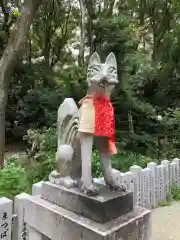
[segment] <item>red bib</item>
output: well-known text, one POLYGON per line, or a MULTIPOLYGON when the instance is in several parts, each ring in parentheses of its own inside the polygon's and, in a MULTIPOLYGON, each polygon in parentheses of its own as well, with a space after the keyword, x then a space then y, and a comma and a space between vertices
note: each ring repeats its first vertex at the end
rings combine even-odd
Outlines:
POLYGON ((80 102, 81 105, 83 101, 83 100, 89 98, 91 98, 92 99, 95 111, 95 121, 94 132, 94 136, 98 136, 107 137, 109 142, 109 153, 112 154, 116 154, 117 152, 117 150, 115 144, 115 129, 114 110, 112 104, 108 98, 104 96, 100 96, 92 95, 88 96, 87 94, 80 102))

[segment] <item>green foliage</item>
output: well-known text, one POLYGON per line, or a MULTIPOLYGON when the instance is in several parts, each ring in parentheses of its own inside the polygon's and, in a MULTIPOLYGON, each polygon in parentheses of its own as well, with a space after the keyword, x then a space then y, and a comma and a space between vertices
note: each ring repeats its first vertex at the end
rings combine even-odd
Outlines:
POLYGON ((176 201, 180 201, 180 188, 176 186, 173 186, 171 189, 171 198, 176 201))
MULTIPOLYGON (((12 135, 17 138, 19 137, 23 137, 28 129, 36 129, 40 128, 44 126, 50 127, 56 122, 57 116, 57 110, 59 106, 60 102, 62 102, 62 96, 61 92, 58 88, 52 89, 48 88, 40 90, 31 90, 26 93, 21 99, 19 95, 18 101, 12 101, 12 105, 8 106, 6 118, 9 118, 7 122, 7 136, 12 135)), ((17 96, 12 96, 12 100, 13 99, 18 97, 16 92, 13 93, 17 96)), ((22 94, 21 92, 18 94, 22 94)))
POLYGON ((22 166, 22 165, 18 163, 17 159, 8 159, 6 164, 3 170, 0 171, 0 196, 5 196, 12 199, 18 194, 23 193, 21 192, 31 193, 32 188, 32 184, 36 183, 43 180, 48 180, 49 173, 55 168, 55 151, 50 151, 48 152, 44 152, 39 159, 39 161, 31 161, 27 164, 22 166))
POLYGON ((4 196, 12 198, 18 194, 22 192, 31 193, 32 185, 33 184, 43 180, 48 180, 48 177, 51 171, 55 169, 56 165, 55 160, 56 147, 57 141, 56 132, 54 128, 50 128, 48 129, 44 129, 40 131, 33 130, 29 130, 28 134, 25 138, 28 142, 31 153, 30 155, 28 151, 28 157, 25 163, 21 163, 21 159, 17 159, 13 158, 9 159, 6 159, 4 169, 0 171, 0 196, 4 196))
POLYGON ((27 151, 29 157, 33 157, 36 159, 37 159, 45 152, 56 150, 57 146, 57 137, 56 130, 55 128, 51 128, 47 129, 45 126, 42 130, 34 130, 30 129, 27 131, 27 135, 24 136, 24 140, 27 141, 29 148, 27 151))
POLYGON ((47 129, 45 128, 42 130, 30 130, 29 129, 28 134, 25 138, 28 142, 30 150, 28 152, 29 160, 25 166, 26 170, 26 177, 30 187, 31 189, 32 184, 42 180, 47 180, 50 173, 56 166, 55 159, 55 155, 57 147, 57 137, 56 130, 55 128, 51 128, 47 129))
MULTIPOLYGON (((86 93, 86 67, 90 52, 98 51, 103 61, 111 50, 116 55, 119 80, 119 83, 112 95, 112 101, 115 107, 116 135, 119 152, 112 160, 114 166, 122 171, 127 171, 130 165, 136 164, 144 167, 152 159, 158 161, 163 158, 171 159, 180 155, 180 120, 180 86, 179 82, 180 78, 179 64, 180 60, 180 29, 179 25, 180 15, 180 3, 176 0, 168 3, 164 0, 160 1, 149 1, 145 4, 141 1, 117 1, 116 5, 113 1, 102 1, 84 2, 86 17, 85 26, 81 22, 81 11, 77 5, 65 0, 61 1, 50 1, 40 9, 30 31, 28 41, 26 54, 20 60, 11 80, 6 116, 6 133, 7 139, 20 140, 26 135, 34 165, 33 172, 29 173, 29 183, 41 178, 48 178, 45 168, 52 169, 56 145, 56 138, 51 127, 57 122, 57 110, 65 97, 73 97, 77 103, 86 93), (85 50, 84 65, 78 65, 78 57, 73 53, 81 47, 80 41, 84 40, 85 46, 83 50, 85 50), (81 27, 84 32, 85 39, 79 39, 79 35, 76 34, 81 27), (35 152, 32 148, 34 142, 35 152), (38 155, 38 160, 34 157, 38 155)), ((1 9, 6 9, 6 15, 2 10, 2 17, 0 21, 0 57, 5 47, 14 24, 20 15, 21 3, 18 1, 12 2, 5 1, 0 4, 1 9)), ((97 153, 93 154, 93 170, 94 176, 101 176, 100 164, 97 153)))
MULTIPOLYGON (((140 154, 136 153, 123 151, 122 149, 118 149, 118 154, 112 157, 111 156, 112 166, 122 172, 126 172, 129 171, 129 168, 134 165, 137 165, 143 168, 147 167, 147 164, 155 160, 144 156, 140 154)), ((99 155, 96 150, 95 152, 94 150, 93 155, 92 168, 93 176, 98 178, 102 177, 102 173, 100 164, 99 155)))
POLYGON ((163 202, 158 204, 158 206, 163 207, 169 206, 170 204, 170 202, 169 201, 165 201, 163 202))
POLYGON ((67 69, 59 71, 55 75, 48 76, 47 71, 45 71, 43 64, 36 66, 29 66, 29 63, 28 66, 24 65, 20 66, 16 71, 10 90, 9 88, 9 93, 8 106, 6 112, 6 133, 7 137, 18 139, 22 139, 28 129, 37 129, 45 126, 50 127, 57 122, 57 110, 59 106, 62 102, 65 97, 74 97, 74 99, 78 101, 84 95, 86 90, 85 87, 85 69, 73 65, 67 69), (23 78, 20 87, 18 79, 23 74, 23 78))
MULTIPOLYGON (((119 150, 117 155, 112 157, 112 163, 114 167, 122 172, 127 172, 132 165, 137 165, 143 168, 145 168, 146 167, 148 163, 152 162, 152 159, 150 158, 137 153, 131 152, 126 152, 120 149, 119 150)), ((155 161, 154 158, 153 161, 155 161)))
MULTIPOLYGON (((164 1, 157 3, 149 2, 145 5, 140 1, 133 1, 129 0, 123 3, 116 3, 103 1, 103 5, 96 1, 91 4, 87 1, 83 4, 88 18, 84 25, 85 43, 85 65, 77 65, 78 57, 74 55, 74 50, 79 50, 80 45, 76 27, 81 27, 81 14, 80 9, 69 1, 51 1, 40 9, 30 31, 27 47, 27 52, 23 57, 12 78, 6 114, 6 137, 14 140, 21 139, 26 134, 28 129, 41 129, 45 126, 49 128, 56 123, 58 107, 65 97, 72 97, 78 102, 86 93, 86 68, 88 57, 87 48, 91 53, 95 50, 99 52, 103 60, 111 50, 117 57, 119 83, 112 96, 112 101, 115 107, 116 129, 116 138, 122 150, 133 152, 152 158, 159 159, 163 157, 174 157, 179 155, 179 123, 175 115, 179 108, 179 96, 180 92, 179 81, 179 46, 180 32, 179 28, 180 10, 177 0, 167 5, 164 1), (129 112, 131 110, 133 133, 130 127, 129 112), (163 117, 163 121, 158 120, 159 115, 163 117)), ((10 8, 8 20, 5 15, 0 22, 0 35, 2 39, 0 49, 0 53, 4 48, 8 34, 11 28, 8 24, 13 16, 17 19, 20 13, 20 4, 14 3, 10 8), (3 23, 7 23, 5 29, 3 23)))
POLYGON ((167 194, 166 201, 162 203, 161 203, 158 205, 162 207, 166 206, 169 206, 172 202, 173 201, 180 201, 180 188, 177 186, 175 185, 171 187, 171 190, 169 194, 167 194))
POLYGON ((173 200, 174 201, 180 201, 180 189, 177 185, 173 185, 171 188, 170 193, 167 195, 166 200, 167 198, 166 202, 164 202, 158 205, 161 206, 167 206, 171 204, 173 200))
POLYGON ((28 192, 29 189, 27 188, 29 187, 25 174, 25 169, 20 166, 16 165, 16 164, 11 162, 7 165, 6 165, 4 169, 0 171, 0 196, 5 196, 9 198, 13 198, 14 196, 23 192, 28 192))
POLYGON ((51 171, 55 169, 56 165, 55 160, 55 151, 47 151, 49 152, 44 152, 38 160, 39 161, 34 161, 27 165, 26 164, 25 170, 26 168, 26 178, 28 183, 29 189, 30 191, 31 189, 33 184, 43 180, 48 180, 48 177, 51 171))
POLYGON ((21 14, 18 9, 14 9, 11 13, 11 16, 16 18, 21 16, 21 14))
POLYGON ((85 68, 80 66, 75 66, 77 65, 73 64, 62 70, 58 72, 58 75, 55 80, 58 86, 62 89, 63 89, 63 97, 73 97, 77 102, 86 94, 87 88, 85 78, 86 80, 86 70, 85 68))
POLYGON ((100 163, 99 156, 97 152, 95 150, 93 153, 92 165, 92 169, 93 177, 98 178, 102 177, 102 173, 100 163))

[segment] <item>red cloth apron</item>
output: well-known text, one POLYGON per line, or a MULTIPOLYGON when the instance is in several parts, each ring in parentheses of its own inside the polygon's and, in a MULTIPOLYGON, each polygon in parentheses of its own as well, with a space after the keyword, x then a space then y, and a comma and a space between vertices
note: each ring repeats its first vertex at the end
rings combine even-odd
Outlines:
POLYGON ((102 96, 91 95, 87 95, 81 100, 80 100, 79 104, 82 104, 84 100, 88 98, 92 99, 95 111, 95 121, 94 132, 94 136, 100 136, 107 137, 108 139, 109 149, 108 149, 110 154, 112 155, 117 153, 117 150, 115 144, 115 129, 114 110, 112 104, 109 99, 108 97, 102 96))

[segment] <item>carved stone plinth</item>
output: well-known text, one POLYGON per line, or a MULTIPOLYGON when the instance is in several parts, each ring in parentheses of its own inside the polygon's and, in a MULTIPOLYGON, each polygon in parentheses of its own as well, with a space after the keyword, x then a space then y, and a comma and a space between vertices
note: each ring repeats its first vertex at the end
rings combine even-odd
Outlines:
POLYGON ((43 199, 65 208, 78 214, 85 217, 98 222, 103 223, 107 222, 124 214, 133 210, 133 196, 132 192, 113 192, 109 190, 106 186, 98 185, 100 192, 99 196, 91 197, 85 194, 80 192, 79 188, 68 189, 64 187, 49 183, 50 182, 46 182, 42 184, 41 195, 43 199))
MULTIPOLYGON (((151 230, 151 220, 150 211, 142 208, 134 208, 131 212, 127 213, 104 224, 91 220, 64 208, 40 198, 40 196, 35 196, 28 199, 26 203, 25 214, 25 221, 31 229, 46 236, 52 240, 119 240, 148 240, 150 236, 151 230)), ((29 236, 29 240, 34 240, 33 234, 29 236)))

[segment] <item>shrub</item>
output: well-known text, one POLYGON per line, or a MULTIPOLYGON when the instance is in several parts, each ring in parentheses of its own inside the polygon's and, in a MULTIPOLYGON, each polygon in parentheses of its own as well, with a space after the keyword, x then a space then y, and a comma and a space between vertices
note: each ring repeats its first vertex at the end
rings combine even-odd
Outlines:
POLYGON ((32 187, 32 184, 42 180, 47 180, 50 173, 55 167, 55 156, 57 145, 57 140, 56 129, 54 128, 44 128, 41 130, 29 130, 27 135, 24 139, 28 142, 29 148, 27 152, 30 159, 26 167, 26 174, 27 180, 32 187))
POLYGON ((20 166, 16 165, 16 163, 13 163, 11 162, 7 164, 4 169, 0 171, 0 196, 5 196, 12 199, 14 196, 20 193, 25 192, 29 192, 29 186, 28 182, 26 178, 25 169, 20 166))
MULTIPOLYGON (((29 130, 27 134, 24 139, 27 141, 29 149, 28 154, 29 160, 26 164, 22 164, 18 163, 17 159, 10 159, 6 160, 5 164, 5 168, 0 172, 0 196, 6 196, 12 198, 19 193, 24 191, 28 193, 31 193, 32 184, 36 183, 43 180, 47 180, 50 173, 56 166, 55 155, 57 147, 57 138, 56 129, 52 127, 53 128, 44 128, 40 130, 29 130)), ((148 162, 151 162, 152 160, 139 154, 130 152, 126 152, 119 149, 118 154, 112 157, 112 165, 117 169, 123 172, 129 171, 129 167, 135 164, 142 167, 146 167, 148 162)), ((100 163, 98 152, 94 150, 93 154, 92 165, 92 169, 93 177, 102 177, 102 173, 100 163)))
POLYGON ((23 139, 27 142, 28 146, 27 153, 30 158, 38 159, 44 152, 53 151, 51 150, 56 150, 57 146, 57 140, 56 129, 54 128, 48 128, 48 130, 45 126, 42 130, 36 130, 30 129, 27 131, 27 135, 25 135, 23 139))
POLYGON ((98 178, 102 177, 102 173, 100 163, 99 156, 97 152, 98 151, 94 151, 93 153, 92 166, 92 171, 93 177, 97 177, 98 178))
POLYGON ((180 201, 180 188, 176 186, 172 186, 171 191, 171 199, 175 200, 176 201, 180 201))
POLYGON ((27 136, 24 138, 28 141, 30 156, 28 153, 29 159, 25 164, 21 164, 22 161, 18 161, 18 160, 14 158, 6 159, 4 169, 0 173, 0 196, 5 196, 12 199, 13 197, 22 192, 31 193, 32 184, 36 183, 42 180, 47 180, 50 173, 55 167, 55 156, 57 140, 55 128, 51 128, 47 129, 45 128, 41 130, 29 130, 27 136))
POLYGON ((125 172, 129 171, 129 167, 133 165, 137 165, 143 168, 145 168, 149 162, 156 161, 144 156, 140 154, 132 152, 127 152, 120 149, 119 148, 117 155, 113 156, 112 159, 112 163, 113 167, 121 171, 121 172, 125 172))
POLYGON ((22 93, 14 90, 13 93, 15 96, 12 96, 12 104, 9 103, 6 114, 6 130, 7 136, 12 137, 16 139, 22 139, 26 133, 28 129, 39 129, 45 126, 50 127, 57 122, 57 111, 60 104, 63 100, 63 95, 61 89, 56 87, 57 88, 46 88, 35 90, 36 89, 30 90, 22 93), (18 94, 21 96, 16 96, 18 94))
POLYGON ((13 197, 20 193, 25 192, 31 194, 32 184, 36 183, 42 180, 48 180, 48 176, 50 173, 55 167, 55 151, 50 151, 48 152, 44 152, 39 159, 39 161, 31 161, 27 164, 23 166, 17 162, 17 159, 7 159, 6 162, 4 169, 0 171, 0 196, 5 196, 9 198, 13 199, 13 197))
POLYGON ((48 180, 48 177, 51 171, 54 170, 56 164, 55 163, 55 152, 51 151, 53 152, 48 152, 43 154, 40 158, 38 162, 36 161, 30 164, 30 165, 25 167, 26 171, 26 178, 29 186, 30 185, 32 188, 32 184, 36 183, 40 181, 44 181, 48 180))
MULTIPOLYGON (((150 158, 143 156, 143 155, 131 152, 126 152, 120 149, 118 149, 118 151, 117 155, 111 157, 112 165, 115 168, 122 172, 126 172, 129 171, 129 167, 130 167, 133 165, 137 165, 143 168, 145 168, 149 162, 155 161, 150 158)), ((92 168, 93 176, 96 177, 102 177, 102 173, 101 169, 99 156, 96 150, 93 153, 92 168)))

